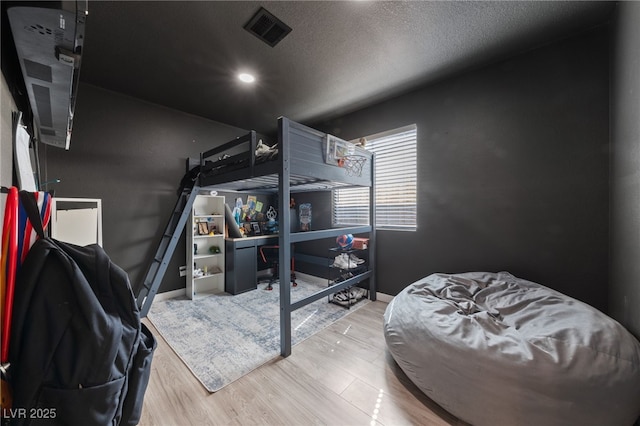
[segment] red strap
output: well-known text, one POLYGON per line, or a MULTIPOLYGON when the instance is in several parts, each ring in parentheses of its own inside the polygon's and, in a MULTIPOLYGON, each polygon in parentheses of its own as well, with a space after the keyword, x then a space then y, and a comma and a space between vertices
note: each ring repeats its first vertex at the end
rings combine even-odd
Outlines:
POLYGON ((2 301, 2 320, 1 339, 0 362, 4 363, 8 362, 10 332, 17 263, 18 247, 18 189, 15 187, 11 187, 8 194, 5 207, 2 246, 2 277, 1 275, 4 299, 2 301))

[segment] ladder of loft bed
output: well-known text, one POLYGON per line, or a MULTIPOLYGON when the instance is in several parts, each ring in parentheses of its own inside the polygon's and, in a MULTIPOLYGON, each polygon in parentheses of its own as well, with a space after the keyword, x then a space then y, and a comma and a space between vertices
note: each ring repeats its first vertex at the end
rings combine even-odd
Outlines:
POLYGON ((178 198, 162 236, 155 254, 151 261, 136 301, 141 317, 146 317, 172 257, 174 253, 179 239, 185 227, 196 197, 201 187, 195 184, 191 188, 185 187, 178 198))

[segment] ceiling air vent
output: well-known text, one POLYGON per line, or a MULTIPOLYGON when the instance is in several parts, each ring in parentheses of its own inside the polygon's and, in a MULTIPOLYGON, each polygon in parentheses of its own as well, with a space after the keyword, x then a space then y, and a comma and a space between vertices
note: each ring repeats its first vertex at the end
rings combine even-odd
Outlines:
POLYGON ((264 8, 261 8, 244 27, 248 31, 272 47, 279 43, 292 29, 264 8))

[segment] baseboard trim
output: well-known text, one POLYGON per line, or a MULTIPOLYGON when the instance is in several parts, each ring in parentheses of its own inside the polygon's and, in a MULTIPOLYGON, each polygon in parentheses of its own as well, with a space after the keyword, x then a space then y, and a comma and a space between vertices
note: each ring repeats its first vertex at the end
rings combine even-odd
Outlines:
POLYGON ((391 302, 394 297, 395 296, 389 295, 384 293, 376 292, 376 296, 377 300, 382 302, 389 303, 391 302))
POLYGON ((186 288, 181 288, 183 289, 179 289, 161 293, 157 293, 155 297, 154 296, 154 301, 160 301, 181 297, 186 296, 186 288))

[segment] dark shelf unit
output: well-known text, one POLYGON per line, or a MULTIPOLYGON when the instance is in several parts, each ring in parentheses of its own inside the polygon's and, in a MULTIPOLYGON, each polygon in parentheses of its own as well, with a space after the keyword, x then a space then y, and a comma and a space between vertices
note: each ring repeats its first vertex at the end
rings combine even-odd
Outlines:
MULTIPOLYGON (((369 270, 368 249, 356 249, 354 248, 346 249, 339 247, 331 247, 329 250, 328 266, 329 270, 328 279, 328 287, 346 281, 365 273, 369 270), (354 267, 344 267, 335 264, 336 256, 346 255, 349 259, 353 255, 365 261, 363 263, 354 267), (367 256, 359 257, 363 252, 365 252, 367 256)), ((339 292, 328 295, 328 301, 343 307, 349 309, 359 301, 369 297, 369 285, 366 289, 358 286, 358 282, 354 282, 353 285, 344 288, 339 292), (359 294, 353 295, 354 287, 363 290, 356 290, 359 294)))

